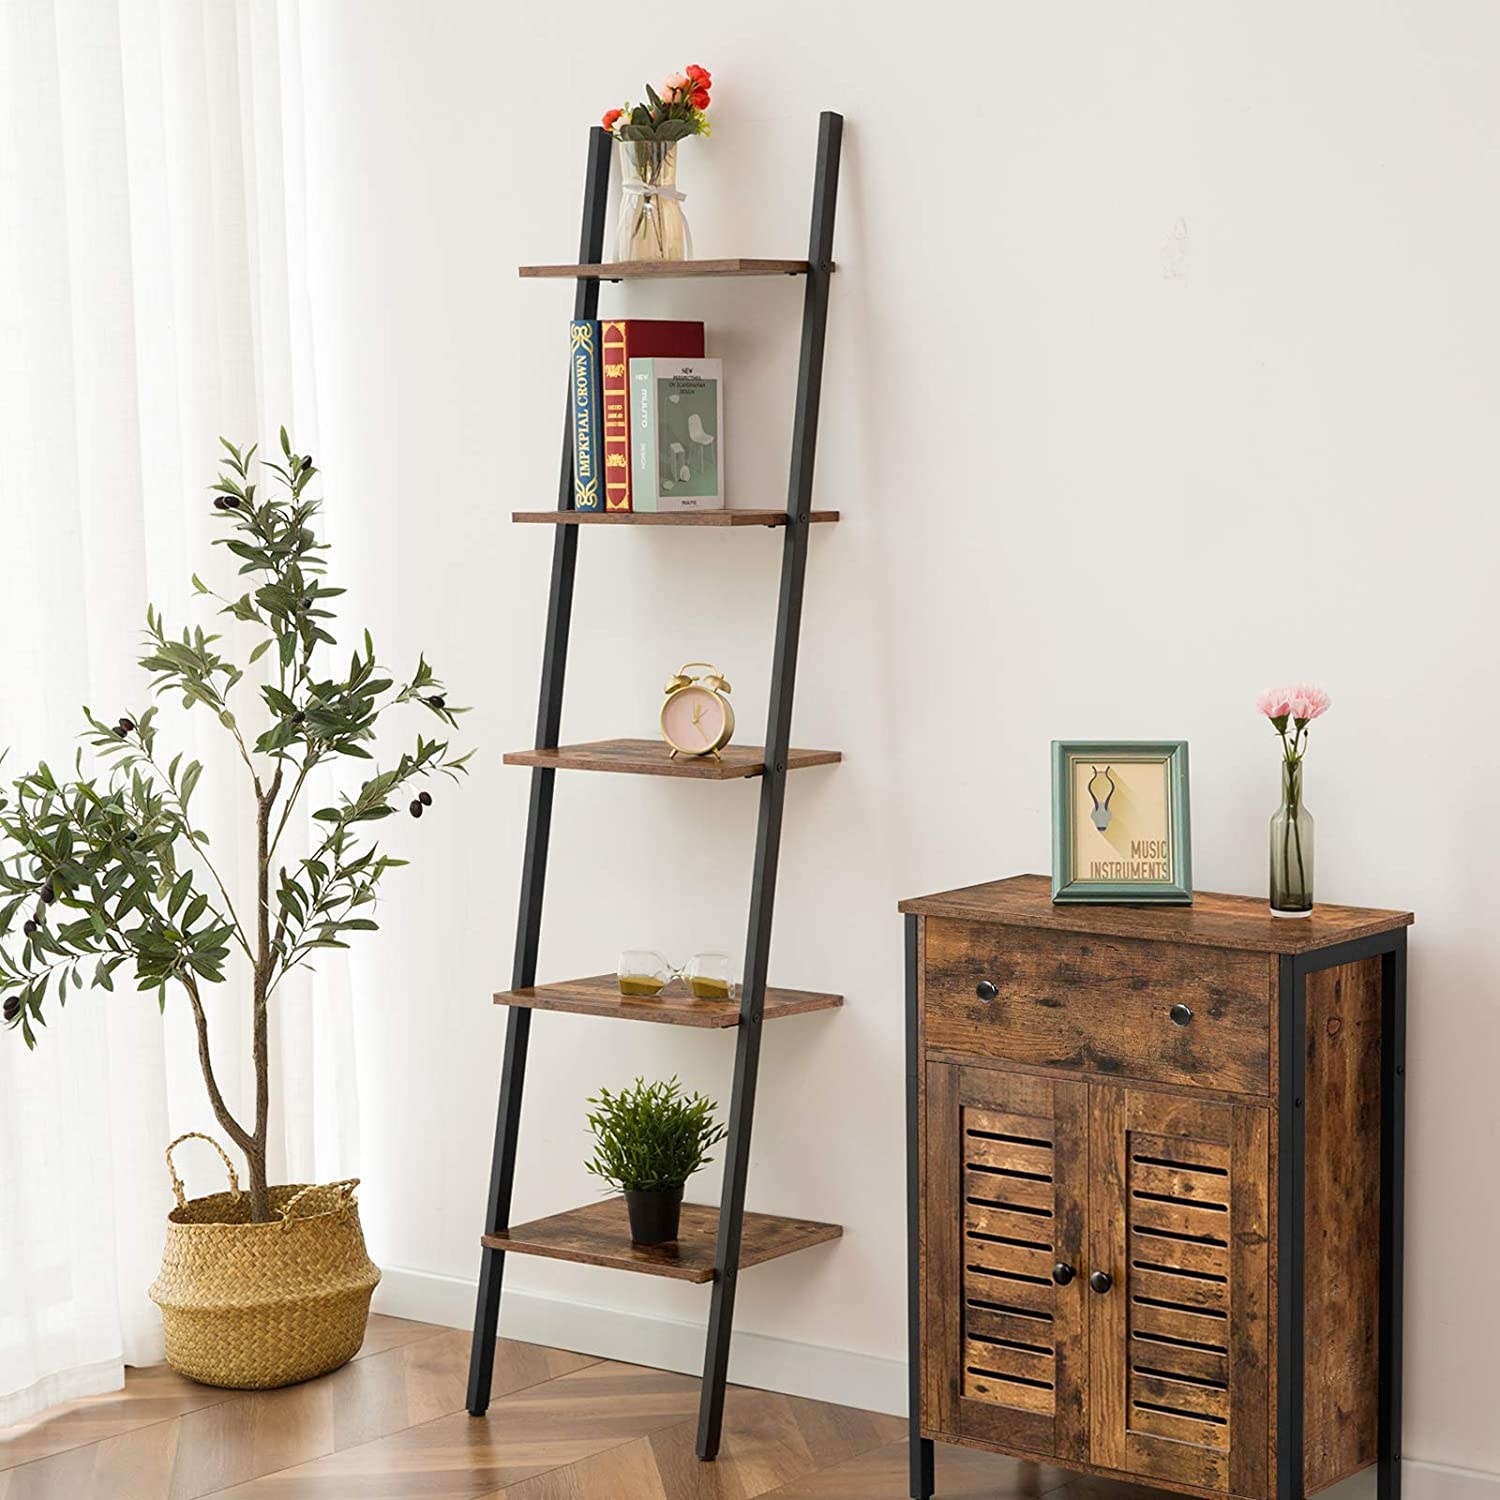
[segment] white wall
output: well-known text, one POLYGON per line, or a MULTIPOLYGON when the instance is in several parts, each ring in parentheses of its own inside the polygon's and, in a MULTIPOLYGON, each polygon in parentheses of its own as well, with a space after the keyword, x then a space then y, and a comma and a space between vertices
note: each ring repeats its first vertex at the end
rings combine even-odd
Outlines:
MULTIPOLYGON (((1330 687, 1336 707, 1314 736, 1309 785, 1323 899, 1412 907, 1407 1455, 1500 1471, 1494 1295, 1497 1013, 1494 842, 1494 414, 1500 374, 1499 11, 1483 3, 1153 4, 694 7, 652 12, 589 0, 566 6, 368 1, 302 7, 312 108, 307 142, 324 473, 343 515, 339 568, 393 663, 422 645, 453 682, 481 752, 473 783, 398 832, 418 860, 357 962, 368 1228, 377 1260, 440 1278, 474 1276, 505 1015, 487 1002, 509 973, 528 778, 498 758, 531 738, 551 535, 507 520, 555 498, 570 285, 518 282, 517 263, 573 258, 586 128, 608 106, 690 59, 715 70, 714 140, 685 147, 682 178, 700 254, 802 254, 818 109, 848 117, 816 500, 846 518, 812 540, 795 740, 845 750, 842 767, 798 774, 789 792, 773 971, 783 983, 844 991, 845 1011, 767 1028, 751 1205, 843 1222, 844 1242, 748 1274, 738 1304, 744 1331, 898 1361, 903 1352, 900 897, 1049 865, 1047 742, 1054 736, 1186 736, 1193 744, 1195 873, 1202 888, 1262 892, 1276 749, 1250 701, 1271 680, 1305 675, 1330 687)), ((542 977, 606 971, 623 945, 742 948, 757 789, 567 775, 559 780, 542 977)), ((732 680, 745 741, 763 731, 779 543, 770 532, 583 536, 564 738, 651 733, 662 678, 688 656, 716 660, 732 680)), ((515 1209, 526 1217, 588 1201, 582 1100, 598 1085, 670 1070, 728 1100, 733 1039, 544 1015, 535 1028, 515 1209)), ((775 281, 604 289, 609 311, 703 317, 730 369, 729 476, 739 504, 782 503, 800 285, 775 281)), ((702 1317, 702 1291, 516 1259, 515 1289, 681 1320, 702 1317)))

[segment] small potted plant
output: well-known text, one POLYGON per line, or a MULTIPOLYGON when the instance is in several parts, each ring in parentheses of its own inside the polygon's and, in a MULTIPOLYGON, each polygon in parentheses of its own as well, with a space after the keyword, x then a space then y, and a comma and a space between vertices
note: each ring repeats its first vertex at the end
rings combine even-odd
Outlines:
POLYGON ((603 115, 602 124, 621 144, 622 197, 617 254, 619 260, 680 260, 691 257, 691 238, 681 206, 685 196, 676 186, 677 143, 691 136, 711 134, 707 117, 712 79, 707 69, 692 63, 681 72, 667 76, 658 91, 646 84, 647 101, 611 109, 603 115))
POLYGON ((597 1146, 587 1169, 624 1193, 633 1243, 656 1246, 678 1239, 684 1183, 710 1161, 708 1152, 725 1138, 727 1130, 713 1118, 717 1105, 702 1094, 686 1095, 675 1075, 671 1080, 647 1083, 643 1078, 616 1094, 605 1088, 588 1101, 594 1108, 587 1118, 597 1146))

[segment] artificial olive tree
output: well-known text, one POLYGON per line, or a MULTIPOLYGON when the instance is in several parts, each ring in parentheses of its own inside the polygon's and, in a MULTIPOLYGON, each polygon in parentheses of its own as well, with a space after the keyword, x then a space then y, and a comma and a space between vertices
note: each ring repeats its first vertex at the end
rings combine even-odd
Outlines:
POLYGON ((4 1022, 32 1048, 50 996, 59 1004, 90 985, 108 990, 124 965, 165 1010, 169 989, 180 986, 192 1013, 205 1085, 216 1119, 247 1158, 253 1220, 268 1219, 266 1156, 270 1090, 268 1007, 282 979, 321 949, 346 948, 348 934, 376 929, 371 913, 383 875, 406 862, 382 852, 371 826, 396 813, 405 797, 413 818, 433 803, 430 791, 414 789, 437 774, 457 778, 469 756, 450 754, 448 741, 422 736, 387 770, 374 770, 353 794, 315 811, 311 853, 290 856, 282 844, 315 768, 345 758, 369 762, 378 721, 387 710, 408 707, 456 729, 456 714, 425 658, 399 687, 378 666, 368 630, 342 676, 329 675, 322 659, 335 651, 330 602, 345 591, 326 583, 325 551, 311 527, 320 505, 304 493, 316 470, 309 456, 294 453, 283 428, 281 462, 262 462, 270 484, 252 481, 253 446, 244 452, 228 442, 212 505, 228 532, 215 540, 238 559, 248 591, 228 599, 193 577, 194 588, 260 634, 245 667, 268 657, 256 698, 243 669, 215 650, 221 638, 197 628, 170 635, 158 610, 147 609, 145 667, 154 695, 179 696, 184 709, 207 709, 228 736, 254 796, 254 908, 243 922, 205 833, 189 811, 203 766, 160 747, 155 705, 108 723, 85 708, 86 739, 99 766, 88 775, 79 749, 73 778, 60 777, 43 761, 0 794, 0 986, 4 1022), (204 987, 225 983, 234 967, 248 969, 256 1097, 253 1123, 235 1117, 215 1080, 204 987), (264 728, 248 728, 251 705, 264 728))

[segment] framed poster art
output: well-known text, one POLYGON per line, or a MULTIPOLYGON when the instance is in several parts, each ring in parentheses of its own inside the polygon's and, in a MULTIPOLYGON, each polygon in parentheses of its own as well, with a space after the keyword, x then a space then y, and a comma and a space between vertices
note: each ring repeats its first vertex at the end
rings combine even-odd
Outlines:
POLYGON ((1059 903, 1192 904, 1189 811, 1188 746, 1186 741, 1058 741, 1052 743, 1053 851, 1053 901, 1059 903))

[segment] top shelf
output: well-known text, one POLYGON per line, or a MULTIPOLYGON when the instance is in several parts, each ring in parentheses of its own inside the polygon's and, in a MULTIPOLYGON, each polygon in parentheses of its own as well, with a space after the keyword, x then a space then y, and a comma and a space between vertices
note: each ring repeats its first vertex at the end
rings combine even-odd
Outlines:
POLYGON ((634 261, 613 263, 521 266, 518 274, 523 278, 585 279, 617 281, 631 279, 806 275, 811 267, 806 260, 724 258, 714 259, 671 261, 634 261))

